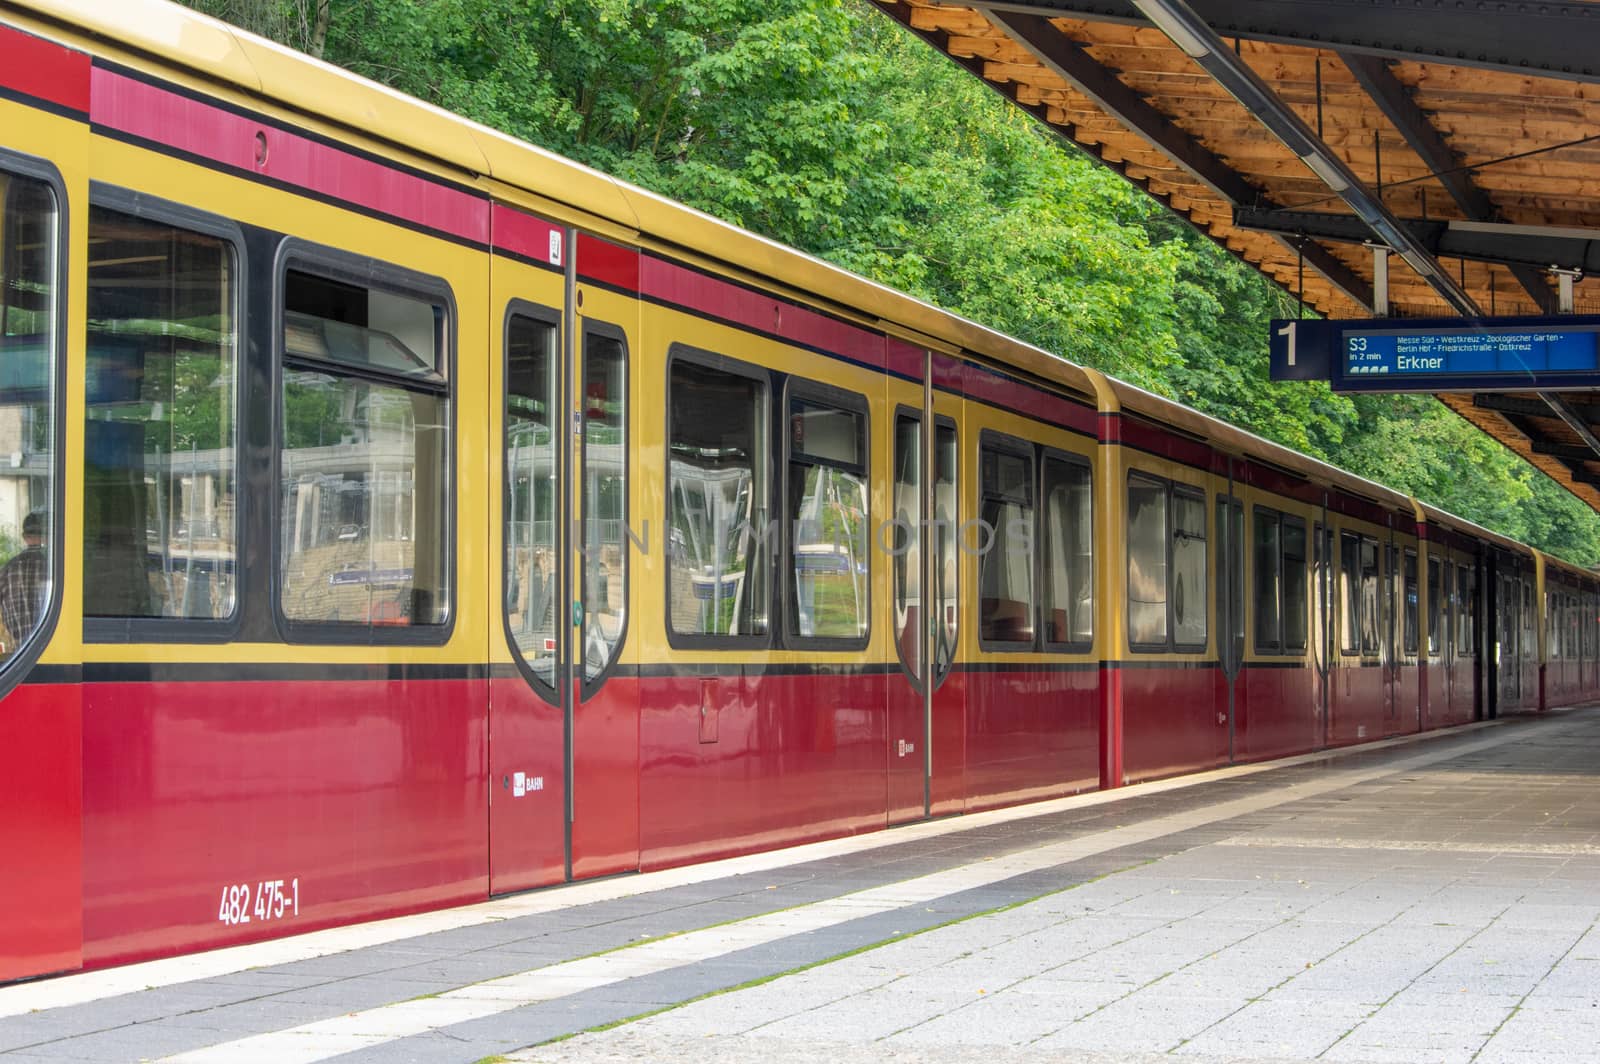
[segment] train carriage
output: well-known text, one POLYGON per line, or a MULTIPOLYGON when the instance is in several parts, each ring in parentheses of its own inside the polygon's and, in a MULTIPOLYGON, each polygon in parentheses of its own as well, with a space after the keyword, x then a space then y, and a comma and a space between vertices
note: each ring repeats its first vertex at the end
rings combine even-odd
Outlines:
POLYGON ((0 0, 0 434, 11 460, 0 471, 0 774, 7 782, 0 845, 22 869, 0 888, 0 979, 14 979, 225 945, 596 876, 649 869, 1579 701, 1600 685, 1595 578, 1450 515, 631 187, 158 0, 101 6, 61 0, 0 0))

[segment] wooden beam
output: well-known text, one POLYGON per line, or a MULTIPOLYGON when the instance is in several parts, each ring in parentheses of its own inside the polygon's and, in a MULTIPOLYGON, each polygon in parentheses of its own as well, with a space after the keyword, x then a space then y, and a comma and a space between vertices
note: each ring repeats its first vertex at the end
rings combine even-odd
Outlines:
MULTIPOLYGON (((1298 0, 1188 0, 1191 7, 1219 36, 1455 65, 1600 84, 1600 50, 1593 46, 1600 33, 1600 5, 1583 2, 1532 4, 1461 3, 1457 0, 1416 0, 1382 3, 1371 0, 1319 0, 1315 5, 1298 0)), ((1130 0, 963 0, 978 9, 997 7, 1048 16, 1148 25, 1130 0)))
POLYGON ((1595 461, 1600 459, 1587 445, 1578 445, 1555 442, 1543 439, 1534 439, 1531 445, 1534 453, 1551 456, 1566 461, 1595 461))
MULTIPOLYGON (((1151 189, 1149 180, 1130 173, 1129 167, 1105 158, 1103 151, 1092 143, 1081 141, 1074 125, 1051 120, 1048 106, 1042 103, 1026 104, 1018 100, 1016 86, 988 81, 982 77, 982 60, 962 58, 951 54, 948 48, 949 36, 943 29, 919 29, 917 23, 935 24, 918 13, 947 10, 915 6, 905 0, 875 0, 881 9, 955 64, 1038 121, 1055 135, 1142 190, 1186 222, 1194 223, 1189 214, 1173 205, 1170 197, 1151 189)), ((1260 261, 1252 259, 1202 226, 1200 230, 1225 250, 1260 270, 1260 261)), ((1351 299, 1363 308, 1370 307, 1370 297, 1363 301, 1347 292, 1341 291, 1335 294, 1351 299)), ((1330 313, 1339 307, 1339 302, 1331 297, 1322 307, 1330 313)), ((1292 295, 1298 294, 1280 279, 1276 282, 1292 295)), ((1358 276, 1351 272, 1352 284, 1364 284, 1358 276)))
MULTIPOLYGON (((988 16, 994 24, 1034 54, 1042 65, 1119 121, 1231 204, 1270 204, 1272 199, 1175 124, 1090 55, 1087 50, 1059 32, 1045 17, 1011 12, 989 11, 988 16)), ((1292 249, 1304 255, 1305 262, 1364 308, 1372 305, 1371 285, 1319 245, 1308 241, 1292 249)))

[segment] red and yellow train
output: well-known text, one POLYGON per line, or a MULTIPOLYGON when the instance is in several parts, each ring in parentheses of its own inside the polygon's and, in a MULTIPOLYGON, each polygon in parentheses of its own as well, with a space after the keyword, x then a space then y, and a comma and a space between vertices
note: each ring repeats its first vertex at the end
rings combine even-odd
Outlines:
POLYGON ((159 0, 0 0, 0 584, 0 846, 12 871, 0 886, 0 980, 107 965, 456 903, 577 878, 673 865, 915 820, 1428 729, 1588 698, 1600 685, 1596 578, 1437 510, 638 190, 159 0))

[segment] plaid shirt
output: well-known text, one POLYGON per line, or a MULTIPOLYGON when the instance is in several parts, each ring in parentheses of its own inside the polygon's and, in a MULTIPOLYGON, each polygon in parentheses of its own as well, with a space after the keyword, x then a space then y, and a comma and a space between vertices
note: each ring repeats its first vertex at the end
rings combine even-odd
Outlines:
POLYGON ((48 556, 42 547, 30 546, 21 551, 0 569, 0 619, 9 633, 14 646, 21 643, 33 630, 40 618, 50 578, 48 556))

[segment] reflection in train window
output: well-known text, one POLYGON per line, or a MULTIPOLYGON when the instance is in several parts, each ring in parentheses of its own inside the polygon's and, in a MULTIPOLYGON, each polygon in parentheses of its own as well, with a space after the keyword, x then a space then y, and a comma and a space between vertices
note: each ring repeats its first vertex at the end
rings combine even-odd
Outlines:
POLYGON ((1403 552, 1402 595, 1402 651, 1408 655, 1416 655, 1419 644, 1419 603, 1418 558, 1414 551, 1408 549, 1403 552))
POLYGON ((1532 578, 1521 582, 1521 621, 1522 629, 1519 645, 1521 653, 1531 658, 1535 655, 1537 648, 1537 636, 1536 632, 1538 613, 1535 604, 1536 588, 1532 578))
POLYGON ((920 676, 924 642, 923 631, 924 597, 922 583, 923 533, 921 518, 922 462, 922 427, 920 418, 900 413, 895 420, 894 479, 890 518, 894 539, 888 544, 893 581, 895 638, 901 662, 912 676, 920 676))
POLYGON ((85 617, 220 619, 232 615, 235 598, 236 263, 233 246, 219 238, 94 205, 90 209, 87 307, 88 347, 85 438, 84 609, 85 617))
POLYGON ((55 481, 55 422, 58 302, 57 281, 58 211, 54 193, 47 183, 0 171, 0 363, 5 375, 0 395, 0 452, 8 456, 0 483, 0 659, 10 659, 46 618, 52 595, 52 552, 58 548, 49 538, 55 523, 49 509, 55 481))
POLYGON ((1168 540, 1168 486, 1166 482, 1130 474, 1128 490, 1128 633, 1130 644, 1137 646, 1166 646, 1168 632, 1167 588, 1168 540))
POLYGON ((1204 650, 1208 636, 1209 589, 1208 585, 1207 516, 1203 494, 1182 485, 1174 485, 1172 499, 1172 570, 1173 584, 1169 598, 1172 610, 1173 643, 1177 647, 1204 650))
POLYGON ((279 608, 287 621, 360 626, 442 626, 449 618, 448 554, 448 400, 444 378, 446 315, 442 301, 292 269, 285 276, 281 399, 279 608))
POLYGON ((628 556, 626 430, 626 348, 619 334, 591 330, 584 337, 584 376, 581 468, 583 529, 582 552, 582 652, 585 680, 596 680, 619 652, 625 625, 628 556))
POLYGON ((504 561, 506 621, 515 649, 540 682, 553 688, 558 629, 556 526, 559 503, 556 493, 556 373, 559 329, 553 315, 546 321, 519 314, 510 317, 506 335, 506 376, 504 561))
POLYGON ((964 541, 964 547, 980 553, 980 641, 987 644, 1011 644, 1019 650, 1034 644, 1036 599, 1034 585, 1034 460, 1032 446, 1012 438, 985 432, 980 447, 980 520, 976 539, 964 541))
POLYGON ((1430 658, 1439 656, 1444 639, 1445 612, 1444 607, 1446 589, 1444 585, 1445 575, 1438 558, 1429 558, 1427 566, 1427 585, 1430 627, 1428 637, 1428 651, 1430 658))
POLYGON ((775 548, 768 510, 768 386, 756 372, 716 358, 716 368, 680 357, 672 359, 668 382, 669 442, 667 549, 668 553, 668 630, 676 635, 728 638, 765 636, 768 628, 767 552, 775 548))
POLYGON ((1045 640, 1046 644, 1086 647, 1093 639, 1093 543, 1091 475, 1088 466, 1047 455, 1044 462, 1044 512, 1043 517, 1045 620, 1045 640))
POLYGON ((789 551, 788 634, 801 638, 865 640, 869 627, 869 515, 866 470, 866 421, 864 399, 858 411, 810 398, 791 398, 789 414, 790 463, 788 469, 786 527, 790 533, 789 551))
POLYGON ((1360 585, 1361 651, 1364 656, 1378 656, 1380 646, 1379 639, 1382 620, 1382 604, 1380 592, 1379 557, 1379 544, 1374 540, 1362 536, 1360 543, 1360 585))
POLYGON ((1130 645, 1136 649, 1204 650, 1208 637, 1210 604, 1207 541, 1207 515, 1203 492, 1190 486, 1139 474, 1130 474, 1128 494, 1128 632, 1130 645))
POLYGON ((1283 588, 1283 648, 1285 652, 1303 652, 1308 647, 1308 611, 1306 528, 1303 519, 1286 514, 1282 516, 1283 588))
POLYGON ((1282 647, 1281 634, 1282 561, 1280 537, 1280 514, 1257 506, 1253 514, 1254 543, 1253 591, 1254 595, 1255 645, 1257 651, 1278 652, 1282 647))
POLYGON ((1253 514, 1255 544, 1254 583, 1256 633, 1255 643, 1257 651, 1272 653, 1302 653, 1308 645, 1308 609, 1306 529, 1303 519, 1265 507, 1256 507, 1253 514))
POLYGON ((1361 605, 1360 576, 1361 540, 1358 535, 1348 532, 1340 532, 1341 628, 1340 649, 1343 654, 1354 655, 1360 652, 1361 605))
POLYGON ((935 672, 941 675, 951 666, 955 654, 958 619, 957 578, 956 465, 958 458, 955 426, 937 419, 933 437, 934 475, 931 525, 923 527, 920 517, 922 481, 921 451, 922 425, 920 415, 901 413, 895 421, 895 476, 891 535, 880 530, 879 546, 890 551, 895 595, 895 639, 904 665, 914 675, 920 675, 924 608, 931 610, 937 620, 933 629, 935 672), (932 593, 925 597, 921 592, 923 551, 932 552, 932 593))
POLYGON ((936 674, 942 676, 952 667, 957 650, 960 614, 958 588, 959 564, 958 530, 959 526, 957 480, 959 463, 958 436, 956 426, 936 419, 933 452, 933 523, 930 533, 933 540, 935 592, 934 600, 939 606, 944 622, 935 629, 934 667, 936 674))
POLYGON ((1475 652, 1475 608, 1476 582, 1474 572, 1465 565, 1457 566, 1456 594, 1457 598, 1457 608, 1456 621, 1457 631, 1456 654, 1460 657, 1471 657, 1475 652))
POLYGON ((1237 499, 1218 495, 1214 510, 1216 529, 1216 555, 1219 592, 1217 606, 1219 624, 1226 632, 1220 642, 1223 660, 1231 669, 1241 662, 1244 647, 1246 623, 1244 605, 1245 566, 1244 561, 1245 552, 1242 502, 1237 499))

